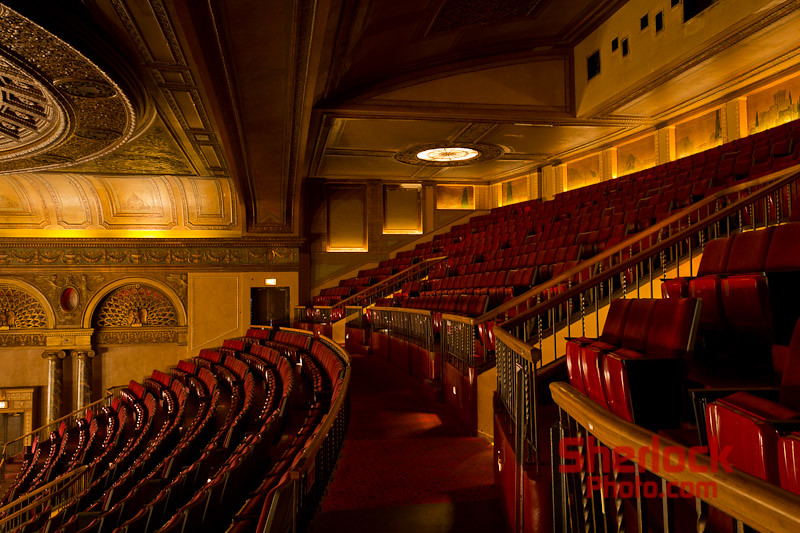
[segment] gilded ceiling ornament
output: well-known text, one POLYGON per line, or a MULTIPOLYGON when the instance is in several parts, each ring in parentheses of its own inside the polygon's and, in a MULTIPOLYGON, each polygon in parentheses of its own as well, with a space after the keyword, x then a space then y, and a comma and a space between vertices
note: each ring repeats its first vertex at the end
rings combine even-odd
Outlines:
POLYGON ((134 129, 135 119, 132 106, 117 84, 103 71, 73 47, 5 5, 0 12, 0 173, 5 172, 61 167, 94 159, 115 149, 125 142, 134 129))

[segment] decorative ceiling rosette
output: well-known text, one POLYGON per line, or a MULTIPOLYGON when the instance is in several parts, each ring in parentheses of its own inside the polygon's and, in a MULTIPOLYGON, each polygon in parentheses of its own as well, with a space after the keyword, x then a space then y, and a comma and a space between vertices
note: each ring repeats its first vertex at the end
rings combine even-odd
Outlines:
POLYGON ((131 135, 135 124, 134 112, 129 100, 115 82, 95 64, 67 43, 8 7, 0 4, 0 173, 26 170, 59 168, 92 160, 117 148, 131 135))

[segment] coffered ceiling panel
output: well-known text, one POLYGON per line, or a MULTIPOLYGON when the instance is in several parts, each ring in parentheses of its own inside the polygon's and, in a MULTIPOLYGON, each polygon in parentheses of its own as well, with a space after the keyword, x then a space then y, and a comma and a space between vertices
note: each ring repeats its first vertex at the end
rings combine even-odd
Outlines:
POLYGON ((575 126, 544 126, 509 124, 500 124, 483 138, 483 142, 491 143, 510 147, 514 153, 535 154, 548 157, 569 151, 597 139, 599 139, 624 129, 618 126, 601 126, 597 125, 575 126))
POLYGON ((357 119, 336 118, 333 122, 327 141, 327 148, 359 150, 386 150, 395 151, 415 143, 449 140, 464 128, 464 123, 413 120, 357 119))
POLYGON ((570 64, 568 58, 559 58, 484 69, 474 72, 454 75, 414 85, 375 96, 374 100, 387 100, 396 101, 450 103, 476 105, 491 105, 509 107, 521 106, 556 111, 567 111, 571 103, 569 97, 571 93, 569 71, 570 64))
POLYGON ((531 170, 531 163, 524 161, 511 161, 497 160, 489 162, 466 166, 444 168, 440 169, 436 176, 436 179, 465 179, 492 180, 502 178, 511 175, 516 175, 531 170))
POLYGON ((318 176, 330 178, 340 177, 379 178, 383 179, 396 178, 411 178, 420 168, 399 162, 393 158, 393 154, 389 153, 384 156, 364 156, 328 155, 324 158, 318 176))

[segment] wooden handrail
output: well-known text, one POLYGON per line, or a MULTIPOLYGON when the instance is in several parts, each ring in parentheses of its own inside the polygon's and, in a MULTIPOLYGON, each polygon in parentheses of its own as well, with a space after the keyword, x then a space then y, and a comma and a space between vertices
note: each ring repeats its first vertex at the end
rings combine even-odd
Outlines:
POLYGON ((633 450, 649 449, 652 453, 642 454, 646 459, 642 467, 671 482, 704 483, 714 483, 717 488, 715 498, 695 496, 727 514, 761 531, 776 532, 800 531, 800 497, 741 471, 726 472, 721 469, 711 469, 711 459, 705 455, 696 455, 696 468, 671 473, 656 465, 677 465, 677 453, 664 454, 664 448, 671 447, 683 450, 683 457, 690 457, 689 449, 669 439, 626 421, 604 409, 566 383, 558 382, 549 385, 554 402, 581 425, 587 428, 603 445, 613 449, 628 447, 633 450), (659 448, 654 450, 652 444, 656 436, 659 442, 659 448))
POLYGON ((698 221, 683 231, 680 231, 616 264, 612 267, 544 301, 509 320, 503 322, 502 327, 508 330, 566 301, 603 281, 607 280, 668 249, 673 245, 686 239, 687 232, 696 232, 724 219, 744 206, 751 204, 800 178, 800 164, 767 177, 740 184, 716 193, 686 208, 624 241, 618 245, 580 263, 561 275, 502 305, 491 312, 470 320, 476 325, 495 318, 503 312, 531 298, 538 296, 550 288, 567 281, 587 268, 600 263, 628 249, 635 244, 657 234, 662 230, 722 198, 760 185, 772 184, 753 193, 698 221))
POLYGON ((414 314, 422 316, 431 316, 432 312, 428 310, 422 309, 407 308, 395 307, 376 307, 372 307, 373 311, 386 312, 396 312, 414 314))
POLYGON ((86 474, 89 467, 85 465, 74 469, 45 484, 32 491, 26 493, 19 498, 1 507, 0 510, 0 531, 5 524, 34 508, 42 505, 41 495, 47 495, 53 488, 59 486, 58 490, 49 494, 49 500, 59 495, 60 492, 67 489, 71 484, 80 480, 80 478, 86 474), (8 516, 4 516, 8 511, 12 511, 8 516), (24 504, 27 500, 32 503, 24 504))
POLYGON ((497 339, 510 348, 516 353, 520 354, 523 358, 533 363, 537 363, 541 361, 542 354, 540 349, 525 342, 512 335, 501 328, 498 328, 494 330, 497 339))
POLYGON ((301 452, 300 458, 290 472, 290 478, 295 481, 300 479, 304 473, 307 473, 313 462, 309 460, 315 456, 330 432, 332 427, 344 405, 345 400, 349 389, 351 377, 351 368, 350 359, 348 353, 332 340, 323 336, 318 336, 325 340, 327 346, 336 350, 338 355, 342 358, 345 363, 345 372, 341 389, 336 397, 333 401, 325 419, 319 428, 314 434, 310 442, 305 446, 301 452))
MULTIPOLYGON (((507 311, 541 294, 550 288, 569 280, 586 269, 627 250, 636 243, 642 241, 675 223, 682 221, 693 212, 714 204, 717 200, 750 188, 774 182, 776 187, 771 187, 765 192, 760 191, 727 207, 702 221, 710 221, 701 227, 706 227, 724 218, 732 205, 740 206, 748 204, 792 181, 791 177, 800 170, 800 165, 796 165, 764 177, 742 183, 717 192, 673 214, 667 218, 654 224, 614 246, 584 261, 579 262, 576 266, 508 301, 477 317, 466 317, 458 315, 443 315, 443 319, 451 319, 475 325, 482 324, 495 319, 507 311)), ((641 260, 669 247, 662 242, 634 255, 627 262, 617 264, 614 269, 603 273, 611 273, 605 279, 615 275, 641 260)), ((524 317, 530 317, 545 309, 541 307, 549 302, 557 302, 553 297, 537 306, 532 308, 512 319, 516 323, 524 317)), ((582 287, 596 285, 599 278, 597 274, 579 284, 582 287)), ((686 237, 673 236, 674 240, 669 241, 672 245, 686 237)), ((567 301, 568 297, 558 297, 557 303, 567 301)), ((692 229, 700 228, 701 221, 697 222, 692 229)), ((569 292, 574 296, 575 292, 569 292)))
POLYGON ((411 265, 405 269, 383 280, 378 283, 360 291, 339 302, 336 302, 333 307, 345 307, 349 305, 357 304, 361 299, 374 293, 380 292, 387 286, 398 282, 404 277, 410 276, 418 272, 424 266, 430 267, 447 259, 447 256, 438 256, 433 258, 428 258, 411 265))
POLYGON ((107 402, 113 395, 112 388, 108 388, 104 397, 81 408, 73 411, 51 422, 33 430, 3 444, 2 453, 0 460, 0 472, 4 468, 5 462, 7 458, 6 453, 7 449, 12 445, 29 437, 39 434, 49 428, 53 427, 57 428, 61 422, 66 421, 79 414, 107 402))

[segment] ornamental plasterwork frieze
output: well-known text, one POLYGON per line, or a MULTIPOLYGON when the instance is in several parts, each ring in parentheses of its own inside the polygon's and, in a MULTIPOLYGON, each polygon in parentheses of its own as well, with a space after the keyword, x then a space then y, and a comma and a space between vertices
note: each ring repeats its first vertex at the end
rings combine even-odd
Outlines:
POLYGON ((40 346, 45 346, 47 336, 42 333, 21 333, 10 331, 5 331, 0 333, 0 347, 17 347, 40 346))
POLYGON ((94 336, 95 341, 97 345, 128 345, 151 344, 178 343, 182 345, 186 344, 187 334, 187 327, 163 328, 132 328, 121 328, 97 331, 94 336))
POLYGON ((123 246, 98 242, 77 244, 69 243, 51 243, 40 245, 0 242, 0 267, 40 267, 81 266, 98 268, 105 267, 145 266, 162 267, 184 266, 198 269, 216 267, 296 267, 299 263, 299 247, 269 247, 265 245, 242 246, 241 241, 231 240, 211 245, 183 246, 157 242, 149 246, 123 246))

